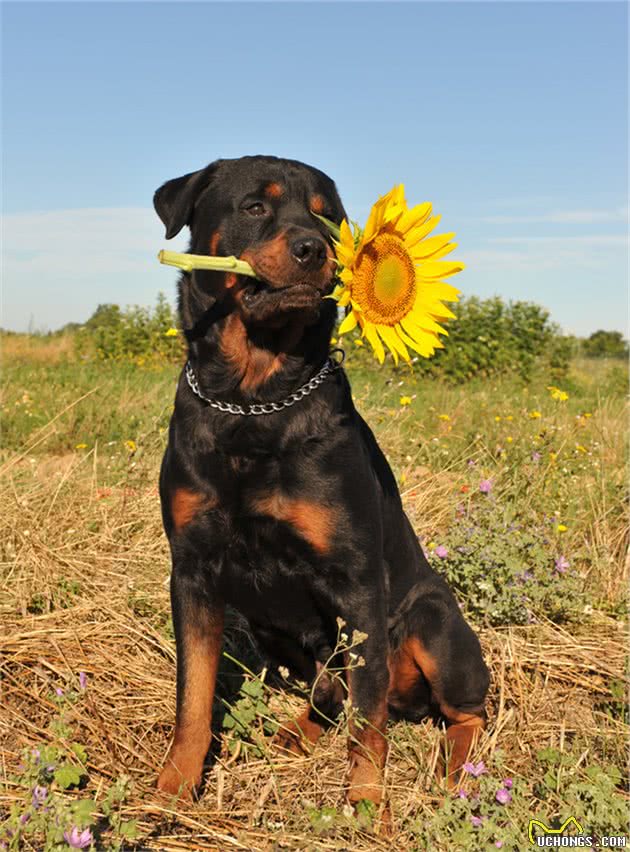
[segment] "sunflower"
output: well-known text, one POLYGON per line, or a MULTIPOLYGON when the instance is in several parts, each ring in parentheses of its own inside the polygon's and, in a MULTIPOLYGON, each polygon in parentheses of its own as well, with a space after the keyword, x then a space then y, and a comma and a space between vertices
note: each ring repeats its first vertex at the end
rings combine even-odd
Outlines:
POLYGON ((339 306, 350 308, 339 329, 340 335, 349 332, 358 325, 382 364, 385 356, 384 343, 391 352, 396 364, 400 357, 410 362, 408 348, 427 358, 443 345, 439 336, 449 334, 441 323, 455 316, 443 302, 457 302, 459 291, 443 280, 462 270, 465 266, 457 261, 443 260, 457 245, 450 241, 454 234, 430 235, 440 221, 440 216, 432 216, 432 204, 424 203, 409 209, 404 196, 404 185, 398 185, 374 204, 364 229, 353 223, 352 229, 345 219, 341 224, 336 241, 336 253, 340 268, 338 275, 341 282, 332 294, 339 306))

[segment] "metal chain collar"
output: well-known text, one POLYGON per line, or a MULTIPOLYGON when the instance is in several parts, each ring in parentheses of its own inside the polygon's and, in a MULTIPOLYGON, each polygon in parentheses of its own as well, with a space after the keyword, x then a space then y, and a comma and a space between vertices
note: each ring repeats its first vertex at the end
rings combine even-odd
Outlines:
POLYGON ((326 380, 326 378, 341 366, 346 354, 340 349, 332 349, 331 354, 340 353, 340 361, 330 357, 316 375, 290 395, 280 402, 256 403, 244 406, 238 404, 214 399, 207 397, 201 393, 194 371, 188 360, 185 366, 185 373, 188 384, 194 394, 213 408, 225 413, 248 416, 253 415, 264 415, 282 411, 298 402, 308 395, 326 380))

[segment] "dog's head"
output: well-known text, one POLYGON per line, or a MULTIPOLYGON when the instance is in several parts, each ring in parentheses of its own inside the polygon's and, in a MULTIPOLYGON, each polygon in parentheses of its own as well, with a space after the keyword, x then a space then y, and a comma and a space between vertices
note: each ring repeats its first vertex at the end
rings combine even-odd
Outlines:
POLYGON ((345 214, 333 181, 319 170, 295 161, 266 156, 252 156, 234 160, 220 160, 199 171, 168 181, 154 195, 154 205, 166 228, 166 238, 172 238, 187 224, 191 233, 190 252, 197 254, 235 256, 249 262, 258 277, 208 274, 200 276, 216 300, 229 302, 248 326, 278 327, 296 315, 312 322, 318 315, 322 298, 332 290, 336 266, 329 231, 314 214, 319 214, 339 224, 345 214))

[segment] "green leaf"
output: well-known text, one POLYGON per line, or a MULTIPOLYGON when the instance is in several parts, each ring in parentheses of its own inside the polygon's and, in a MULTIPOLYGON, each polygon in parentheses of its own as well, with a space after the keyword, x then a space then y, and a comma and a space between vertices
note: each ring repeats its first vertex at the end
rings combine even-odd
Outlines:
POLYGON ((87 761, 87 753, 85 748, 82 744, 76 743, 71 743, 70 747, 72 751, 84 765, 87 761))
POLYGON ((54 773, 54 779, 59 786, 63 789, 67 789, 72 786, 80 783, 83 774, 80 769, 72 765, 66 764, 56 769, 54 773))
POLYGON ((120 823, 119 830, 119 834, 123 837, 130 839, 134 839, 138 836, 138 832, 137 821, 134 819, 126 821, 120 823))
POLYGON ((83 827, 92 823, 91 815, 97 810, 97 806, 95 800, 89 799, 84 799, 75 803, 72 808, 75 820, 82 827, 83 827))
POLYGON ((336 240, 339 241, 340 239, 340 227, 330 220, 318 214, 312 212, 312 215, 323 223, 328 229, 336 240))

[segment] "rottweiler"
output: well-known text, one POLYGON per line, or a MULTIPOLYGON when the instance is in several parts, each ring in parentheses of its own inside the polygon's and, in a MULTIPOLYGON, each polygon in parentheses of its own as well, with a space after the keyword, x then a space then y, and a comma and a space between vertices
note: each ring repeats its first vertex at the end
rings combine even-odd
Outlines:
POLYGON ((176 732, 157 786, 168 794, 195 795, 211 740, 211 716, 227 603, 245 616, 264 655, 315 687, 305 711, 283 730, 280 746, 295 752, 314 743, 346 703, 349 713, 347 800, 381 802, 387 749, 386 728, 389 714, 414 720, 436 713, 446 725, 447 778, 454 779, 485 722, 484 704, 490 678, 477 639, 444 580, 430 568, 403 508, 395 478, 371 430, 355 408, 346 374, 331 354, 331 339, 337 315, 336 303, 327 297, 335 285, 336 265, 329 230, 314 213, 338 223, 346 216, 334 182, 319 170, 296 161, 266 155, 219 160, 198 171, 168 181, 155 192, 154 205, 169 238, 190 227, 190 253, 241 257, 249 262, 257 277, 207 271, 184 272, 179 279, 179 314, 188 349, 187 364, 180 377, 159 481, 163 520, 172 555, 171 598, 177 653, 176 732), (339 646, 339 623, 346 635, 367 634, 352 656, 339 646), (334 668, 344 670, 343 678, 329 675, 334 668))

